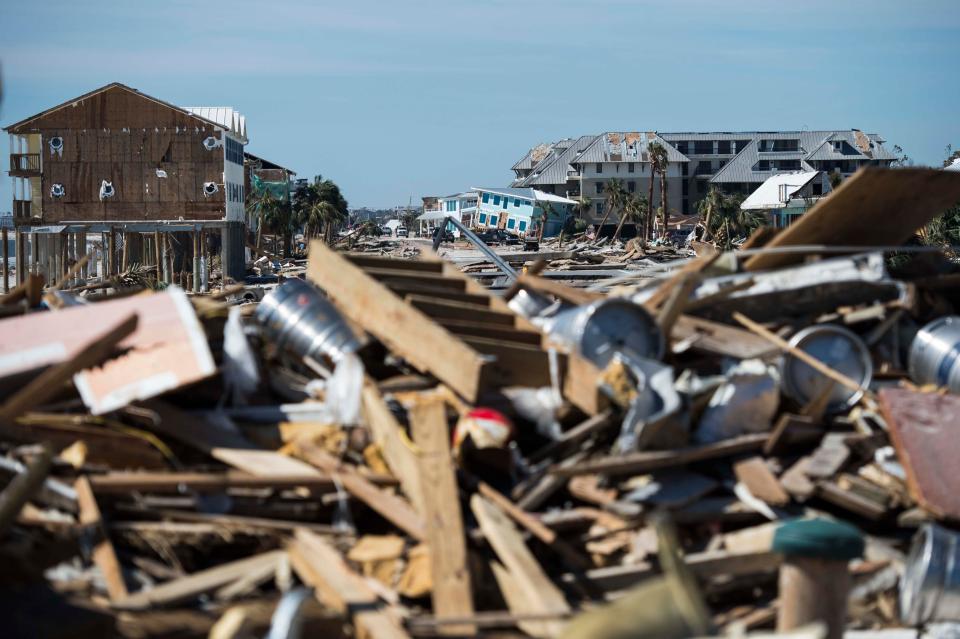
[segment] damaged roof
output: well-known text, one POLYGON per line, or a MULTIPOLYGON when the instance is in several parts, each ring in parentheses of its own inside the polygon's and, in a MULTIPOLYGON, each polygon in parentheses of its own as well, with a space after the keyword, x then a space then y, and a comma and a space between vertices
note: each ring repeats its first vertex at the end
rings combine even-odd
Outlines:
POLYGON ((534 167, 528 176, 515 180, 513 186, 518 187, 524 187, 542 184, 562 184, 566 182, 568 173, 571 169, 571 163, 581 155, 583 151, 595 141, 598 136, 590 135, 581 137, 562 146, 558 143, 543 160, 534 167))
POLYGON ((579 164, 597 162, 649 162, 648 151, 649 145, 658 142, 667 150, 668 162, 686 162, 690 160, 655 132, 607 132, 596 137, 590 145, 577 157, 570 163, 579 164))

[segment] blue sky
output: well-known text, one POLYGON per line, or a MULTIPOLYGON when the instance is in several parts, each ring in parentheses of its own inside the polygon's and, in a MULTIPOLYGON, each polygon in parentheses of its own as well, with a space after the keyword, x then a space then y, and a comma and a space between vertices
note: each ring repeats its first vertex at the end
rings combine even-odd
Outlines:
MULTIPOLYGON (((946 144, 960 145, 960 4, 955 0, 807 0, 800 2, 745 0, 575 0, 286 1, 124 2, 44 0, 30 3, 0 0, 4 36, 0 41, 5 93, 0 118, 4 125, 115 80, 179 105, 233 105, 247 116, 251 151, 296 170, 303 178, 320 174, 338 181, 351 205, 387 206, 476 186, 508 184, 510 167, 529 147, 539 142, 608 130, 731 130, 854 127, 881 134, 920 164, 940 164, 946 144)), ((0 179, 0 210, 10 209, 10 179, 0 179)))

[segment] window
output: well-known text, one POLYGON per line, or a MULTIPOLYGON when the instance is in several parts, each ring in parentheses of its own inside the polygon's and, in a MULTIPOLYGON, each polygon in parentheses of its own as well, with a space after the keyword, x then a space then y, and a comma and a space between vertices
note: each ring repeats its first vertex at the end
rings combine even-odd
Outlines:
POLYGON ((507 209, 508 208, 509 198, 505 197, 503 199, 502 205, 503 209, 507 209))
POLYGON ((520 207, 521 205, 521 200, 519 199, 514 199, 514 207, 520 207))
POLYGON ((526 231, 527 226, 527 222, 524 220, 520 220, 518 229, 521 233, 522 232, 526 231))
POLYGON ((777 163, 777 167, 781 170, 800 170, 801 166, 799 158, 792 160, 781 160, 777 163))
POLYGON ((695 141, 694 146, 694 154, 700 155, 713 154, 713 141, 695 141))
POLYGON ((224 138, 225 157, 226 161, 243 166, 243 145, 239 142, 225 135, 224 138))
POLYGON ((603 166, 602 163, 596 163, 596 173, 598 174, 602 174, 603 170, 603 166))
POLYGON ((531 202, 528 200, 524 200, 523 203, 524 206, 531 206, 531 202))
POLYGON ((627 189, 629 193, 635 193, 636 191, 636 182, 634 181, 628 181, 627 184, 627 189))
POLYGON ((709 161, 699 161, 697 167, 696 171, 696 175, 709 175, 712 171, 712 163, 709 161))
POLYGON ((689 172, 689 162, 681 162, 681 172, 682 176, 687 176, 689 172))
POLYGON ((601 181, 599 181, 595 183, 596 194, 602 194, 604 190, 604 183, 601 181))
POLYGON ((761 160, 758 162, 757 169, 759 171, 766 171, 770 170, 770 161, 766 160, 761 160))
POLYGON ((731 154, 731 141, 727 140, 718 141, 718 154, 731 154))
POLYGON ((494 195, 493 199, 493 203, 495 206, 500 205, 501 197, 498 195, 494 195))
POLYGON ((457 209, 457 202, 455 201, 450 201, 446 202, 446 210, 449 212, 455 212, 457 209))
POLYGON ((511 216, 508 220, 507 224, 507 228, 511 230, 515 228, 516 224, 516 219, 512 217, 511 216))
POLYGON ((736 140, 735 145, 734 152, 739 152, 749 144, 751 140, 736 140))
POLYGON ((689 152, 689 141, 677 141, 675 146, 679 152, 685 154, 689 152))
POLYGON ((628 172, 630 173, 634 173, 635 171, 635 163, 631 162, 629 163, 628 164, 628 172))
POLYGON ((489 220, 489 225, 494 226, 496 226, 498 221, 498 216, 496 215, 490 215, 489 220))
POLYGON ((486 222, 486 217, 487 217, 485 213, 480 213, 478 219, 480 224, 485 224, 486 222))
POLYGON ((812 195, 818 196, 823 194, 823 186, 821 182, 817 181, 812 186, 812 195))
POLYGON ((482 202, 485 203, 489 203, 490 194, 488 193, 483 193, 482 198, 482 202))
POLYGON ((604 202, 596 202, 594 206, 595 206, 596 214, 597 216, 601 216, 603 215, 604 207, 604 202))

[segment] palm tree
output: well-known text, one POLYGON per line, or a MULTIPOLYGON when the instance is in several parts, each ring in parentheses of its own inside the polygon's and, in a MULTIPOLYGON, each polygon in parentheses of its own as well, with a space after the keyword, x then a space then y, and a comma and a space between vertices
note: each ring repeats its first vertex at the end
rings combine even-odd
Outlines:
POLYGON ((627 193, 623 187, 623 182, 615 178, 610 180, 605 188, 608 206, 606 211, 597 229, 597 239, 599 239, 603 227, 610 214, 616 209, 621 208, 625 200, 627 193))
POLYGON ((652 203, 653 181, 654 172, 659 173, 660 177, 660 184, 661 202, 660 206, 661 214, 661 219, 660 224, 661 230, 661 234, 665 236, 668 222, 668 206, 667 195, 666 176, 668 165, 668 153, 666 148, 658 142, 653 142, 648 147, 648 152, 651 163, 651 173, 650 200, 652 203))
POLYGON ((767 224, 768 220, 765 214, 760 211, 742 209, 741 205, 743 200, 743 196, 728 196, 720 194, 720 205, 712 213, 708 230, 711 234, 722 239, 722 243, 725 250, 730 250, 734 238, 741 236, 748 236, 757 229, 767 224))
POLYGON ((313 182, 298 190, 295 195, 293 205, 295 223, 304 228, 306 236, 313 237, 323 235, 328 243, 332 242, 334 230, 347 220, 349 214, 347 202, 341 193, 338 186, 331 180, 316 176, 313 182))
POLYGON ((264 228, 272 226, 271 222, 276 222, 276 218, 277 212, 280 207, 280 202, 266 186, 260 189, 253 189, 247 200, 246 205, 247 211, 253 218, 257 219, 257 226, 256 247, 261 249, 264 228))
POLYGON ((712 237, 712 222, 714 217, 722 208, 724 204, 724 195, 715 186, 711 186, 706 195, 698 204, 698 212, 704 223, 704 234, 702 240, 706 242, 712 237))
POLYGON ((545 231, 545 228, 549 220, 550 216, 554 214, 555 210, 551 202, 543 200, 537 203, 542 213, 538 231, 538 242, 542 241, 543 235, 545 231))
POLYGON ((576 200, 575 199, 576 204, 574 205, 577 211, 578 218, 582 218, 589 213, 592 206, 592 201, 586 197, 582 196, 576 200))
POLYGON ((638 225, 642 226, 649 212, 649 202, 645 196, 637 196, 629 194, 623 206, 623 210, 620 221, 615 231, 613 238, 615 240, 619 237, 625 221, 629 219, 638 225))

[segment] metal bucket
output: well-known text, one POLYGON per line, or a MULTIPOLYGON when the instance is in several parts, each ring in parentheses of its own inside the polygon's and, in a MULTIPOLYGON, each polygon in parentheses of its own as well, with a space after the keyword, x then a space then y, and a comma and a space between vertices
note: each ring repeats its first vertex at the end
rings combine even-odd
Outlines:
POLYGON ((958 559, 959 533, 928 523, 916 534, 906 561, 905 570, 900 582, 900 615, 903 622, 912 626, 938 621, 960 621, 960 563, 958 559))
POLYGON ((601 368, 605 368, 616 352, 623 352, 633 357, 661 359, 665 348, 664 338, 655 321, 643 307, 626 299, 618 298, 608 298, 585 305, 561 310, 546 324, 545 329, 551 337, 565 344, 601 368))
POLYGON ((960 393, 960 327, 960 316, 946 316, 929 323, 918 332, 910 347, 908 359, 908 369, 911 379, 920 384, 934 384, 947 387, 951 392, 960 393))
POLYGON ((265 297, 256 309, 255 316, 264 329, 265 336, 280 348, 302 357, 307 356, 322 362, 326 357, 335 364, 344 355, 355 351, 360 347, 360 342, 334 306, 314 286, 300 279, 287 279, 265 297))
POLYGON ((826 409, 832 412, 845 410, 855 405, 871 382, 873 369, 870 353, 863 341, 854 333, 843 327, 832 325, 820 325, 809 327, 797 333, 790 341, 790 345, 804 351, 833 369, 859 383, 862 389, 854 391, 831 380, 800 360, 787 354, 782 360, 781 369, 783 387, 786 394, 797 401, 804 404, 817 398, 829 384, 833 384, 833 390, 826 409))

